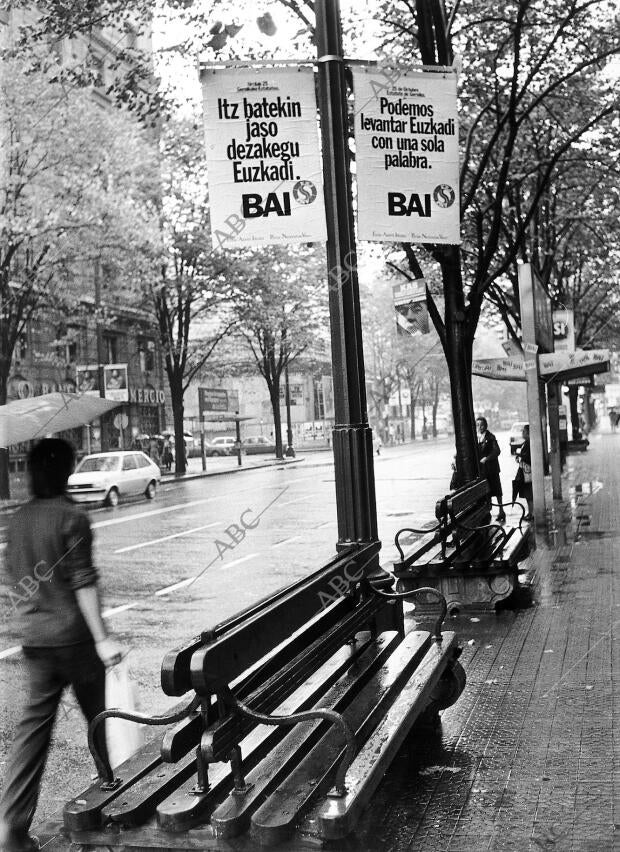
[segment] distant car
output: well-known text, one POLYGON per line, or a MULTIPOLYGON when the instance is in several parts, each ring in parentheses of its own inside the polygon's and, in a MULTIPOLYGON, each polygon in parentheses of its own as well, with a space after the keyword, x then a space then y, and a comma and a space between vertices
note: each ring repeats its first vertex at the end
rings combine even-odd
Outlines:
POLYGON ((120 451, 93 454, 87 455, 81 460, 68 480, 67 495, 72 501, 80 503, 93 502, 103 502, 110 506, 116 506, 121 498, 143 494, 148 499, 153 499, 161 479, 161 470, 145 453, 137 451, 120 451))
POLYGON ((528 422, 522 421, 524 422, 519 421, 512 424, 509 434, 509 439, 510 451, 512 455, 516 454, 517 450, 524 442, 522 433, 525 426, 528 426, 528 422))
POLYGON ((219 456, 225 456, 232 455, 236 450, 236 438, 228 436, 223 436, 221 437, 217 437, 205 443, 205 455, 210 457, 219 456))
POLYGON ((264 436, 256 436, 254 437, 249 437, 244 439, 243 446, 248 455, 257 454, 268 454, 275 453, 276 449, 275 442, 264 436))

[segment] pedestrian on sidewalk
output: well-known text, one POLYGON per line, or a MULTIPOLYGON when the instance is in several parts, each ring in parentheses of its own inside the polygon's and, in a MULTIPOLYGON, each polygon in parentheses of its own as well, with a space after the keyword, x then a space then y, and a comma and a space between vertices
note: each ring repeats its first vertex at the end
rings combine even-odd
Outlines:
POLYGON ((500 477, 500 468, 498 460, 500 449, 496 437, 489 431, 486 418, 481 416, 476 419, 476 423, 478 438, 478 454, 481 470, 481 475, 486 478, 489 484, 491 497, 495 498, 499 504, 499 511, 496 517, 496 521, 505 522, 506 516, 502 504, 502 487, 500 477))
MULTIPOLYGON (((37 803, 57 710, 65 687, 71 685, 83 713, 89 722, 105 708, 105 668, 121 661, 121 647, 108 634, 102 618, 97 583, 97 572, 93 564, 91 527, 89 517, 66 498, 64 492, 75 461, 73 448, 61 439, 44 439, 29 452, 28 463, 32 499, 15 513, 9 524, 6 558, 10 587, 9 596, 18 620, 27 678, 27 699, 17 726, 8 762, 0 804, 0 849, 4 852, 28 852, 39 847, 29 833, 37 803)), ((97 734, 100 753, 107 755, 103 725, 97 734)))
POLYGON ((519 496, 526 499, 528 511, 523 520, 529 521, 533 519, 533 498, 530 443, 530 434, 529 425, 525 425, 522 430, 522 434, 524 441, 517 451, 516 458, 522 473, 522 480, 519 486, 519 496))

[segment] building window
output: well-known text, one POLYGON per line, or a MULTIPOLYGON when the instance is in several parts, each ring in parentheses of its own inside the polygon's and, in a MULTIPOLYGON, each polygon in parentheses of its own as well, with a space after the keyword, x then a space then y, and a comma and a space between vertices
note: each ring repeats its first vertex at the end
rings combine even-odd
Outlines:
POLYGON ((139 348, 139 355, 140 369, 142 373, 149 372, 153 372, 155 369, 155 344, 154 340, 148 339, 141 339, 138 344, 139 348))
POLYGON ((61 360, 68 364, 75 364, 77 361, 77 353, 78 347, 77 342, 79 335, 79 329, 65 326, 63 323, 57 328, 57 337, 56 356, 61 360))
POLYGON ((106 363, 118 363, 118 340, 116 336, 110 335, 105 335, 103 340, 104 344, 104 358, 106 363))

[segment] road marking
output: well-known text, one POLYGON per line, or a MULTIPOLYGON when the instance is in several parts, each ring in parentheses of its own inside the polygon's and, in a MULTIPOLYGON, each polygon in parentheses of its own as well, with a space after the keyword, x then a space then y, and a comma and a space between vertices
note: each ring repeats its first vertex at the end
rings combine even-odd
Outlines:
POLYGON ((222 569, 230 568, 242 563, 250 559, 256 558, 259 555, 256 553, 252 553, 231 562, 225 563, 219 567, 222 569))
POLYGON ((219 520, 208 524, 193 528, 177 533, 129 546, 115 550, 114 553, 117 554, 123 553, 135 550, 140 548, 149 546, 173 539, 191 534, 198 531, 220 525, 219 520))
POLYGON ((292 500, 282 503, 280 503, 280 507, 281 507, 293 504, 301 501, 305 501, 314 496, 316 495, 312 494, 307 494, 309 495, 302 496, 292 500))
POLYGON ((320 529, 327 526, 333 525, 337 522, 333 521, 326 521, 316 527, 316 529, 320 529))
POLYGON ((104 610, 102 613, 102 617, 105 618, 111 617, 111 616, 138 606, 137 602, 121 605, 116 607, 104 610))
POLYGON ((0 660, 14 655, 21 651, 21 646, 15 646, 0 652, 0 660))
POLYGON ((93 528, 100 528, 151 517, 170 512, 212 502, 222 498, 212 497, 178 504, 147 512, 101 521, 94 522, 92 525, 93 528))
POLYGON ((293 541, 298 540, 302 537, 298 535, 297 535, 281 541, 273 545, 272 544, 272 548, 276 548, 293 541))
POLYGON ((195 577, 191 577, 159 590, 155 592, 155 596, 161 596, 166 594, 170 592, 188 585, 192 583, 195 579, 195 577))

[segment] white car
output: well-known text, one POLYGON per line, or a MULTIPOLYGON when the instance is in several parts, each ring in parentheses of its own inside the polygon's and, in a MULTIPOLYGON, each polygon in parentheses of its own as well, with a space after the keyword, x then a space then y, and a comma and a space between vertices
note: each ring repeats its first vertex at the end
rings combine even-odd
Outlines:
POLYGON ((143 494, 148 499, 154 499, 157 487, 161 480, 161 470, 144 452, 128 451, 117 451, 87 455, 82 459, 69 479, 66 492, 68 497, 75 502, 103 502, 111 506, 116 506, 121 498, 143 494))
POLYGON ((510 451, 513 456, 517 451, 524 441, 522 433, 525 426, 528 426, 528 422, 524 421, 514 422, 511 427, 509 435, 509 439, 510 451))

